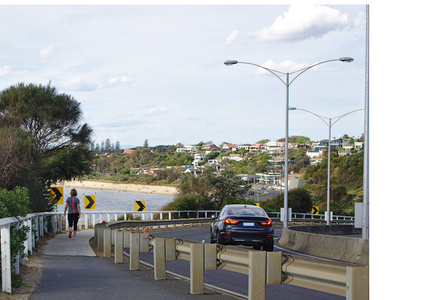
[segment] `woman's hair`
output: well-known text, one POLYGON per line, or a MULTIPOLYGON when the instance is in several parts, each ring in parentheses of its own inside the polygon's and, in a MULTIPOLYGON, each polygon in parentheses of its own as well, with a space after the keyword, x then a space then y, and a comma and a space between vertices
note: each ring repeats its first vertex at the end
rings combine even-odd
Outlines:
POLYGON ((71 189, 70 194, 72 196, 77 196, 77 192, 76 189, 71 189))

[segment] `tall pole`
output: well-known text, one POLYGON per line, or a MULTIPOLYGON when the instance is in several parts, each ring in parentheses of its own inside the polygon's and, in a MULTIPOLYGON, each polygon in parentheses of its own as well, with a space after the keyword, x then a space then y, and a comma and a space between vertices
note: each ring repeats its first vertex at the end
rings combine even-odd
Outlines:
POLYGON ((284 150, 285 148, 284 175, 284 213, 285 215, 283 220, 283 224, 284 228, 288 228, 288 220, 289 214, 288 216, 289 211, 288 204, 288 154, 289 126, 289 73, 286 73, 286 81, 287 79, 286 88, 286 104, 285 111, 286 109, 285 128, 285 145, 284 150))
POLYGON ((327 226, 330 226, 330 221, 331 223, 330 217, 331 219, 330 208, 330 167, 331 147, 331 126, 332 128, 331 122, 331 118, 329 118, 329 126, 328 124, 329 129, 329 133, 328 152, 328 168, 327 187, 327 226))
POLYGON ((363 185, 363 203, 362 214, 363 212, 362 221, 362 239, 369 239, 369 5, 366 5, 366 56, 365 89, 365 115, 364 138, 364 162, 363 185))

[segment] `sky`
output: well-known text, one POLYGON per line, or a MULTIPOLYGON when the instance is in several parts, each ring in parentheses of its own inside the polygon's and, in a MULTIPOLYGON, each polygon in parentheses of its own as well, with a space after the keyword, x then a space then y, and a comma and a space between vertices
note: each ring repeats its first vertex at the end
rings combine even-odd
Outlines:
MULTIPOLYGON (((348 57, 355 58, 353 63, 331 62, 309 70, 296 79, 289 87, 290 106, 304 109, 327 118, 333 118, 364 107, 365 95, 365 5, 318 5, 302 3, 290 5, 63 5, 2 5, 0 11, 0 90, 5 89, 20 82, 46 85, 50 82, 60 93, 68 94, 81 103, 83 122, 88 123, 94 130, 92 139, 97 143, 110 139, 112 143, 119 141, 121 146, 142 146, 146 138, 150 146, 184 144, 193 144, 211 141, 219 146, 222 142, 239 143, 253 143, 265 139, 276 140, 285 137, 286 86, 270 72, 244 63, 228 67, 222 63, 229 59, 252 63, 286 73, 298 70, 326 60, 348 57)), ((300 135, 319 140, 328 138, 328 127, 321 119, 307 112, 291 111, 289 118, 289 135, 300 135)), ((357 138, 364 133, 364 111, 359 111, 344 117, 332 126, 332 137, 340 137, 345 134, 357 138)))
MULTIPOLYGON (((443 264, 435 257, 438 247, 425 247, 439 238, 434 229, 441 227, 441 173, 443 162, 439 157, 439 150, 443 148, 441 71, 443 67, 441 33, 443 27, 440 6, 433 0, 411 1, 340 1, 340 5, 325 0, 320 7, 305 6, 306 1, 273 1, 273 5, 244 0, 211 1, 218 5, 178 5, 171 0, 161 1, 170 5, 128 6, 142 1, 126 0, 124 6, 108 6, 80 5, 101 2, 96 0, 75 0, 75 6, 28 5, 32 0, 0 0, 0 91, 21 82, 47 85, 49 81, 61 93, 67 93, 81 103, 85 121, 94 128, 94 141, 101 142, 108 138, 123 145, 141 146, 146 138, 150 145, 208 142, 253 143, 262 139, 276 140, 284 137, 285 86, 275 77, 245 63, 227 67, 222 62, 231 59, 263 65, 286 72, 326 60, 347 56, 355 58, 351 64, 331 62, 305 72, 290 85, 290 107, 299 107, 330 118, 365 107, 365 3, 370 6, 369 139, 366 143, 370 160, 370 189, 371 299, 430 299, 441 293, 441 281, 434 271, 443 264)), ((290 111, 289 135, 303 135, 315 140, 328 138, 328 128, 319 118, 301 111, 290 111)), ((332 127, 332 136, 360 136, 363 131, 363 112, 356 112, 343 118, 332 127)), ((46 0, 45 4, 64 3, 66 0, 46 0)), ((197 4, 209 1, 192 1, 197 4)))

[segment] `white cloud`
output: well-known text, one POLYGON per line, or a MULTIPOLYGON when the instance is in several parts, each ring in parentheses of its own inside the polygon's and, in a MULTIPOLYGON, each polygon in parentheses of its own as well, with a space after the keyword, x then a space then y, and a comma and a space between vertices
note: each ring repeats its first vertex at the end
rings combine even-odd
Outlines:
POLYGON ((90 81, 84 79, 80 76, 76 76, 62 83, 62 87, 67 90, 78 91, 93 91, 95 90, 103 87, 103 85, 99 83, 90 81))
POLYGON ((11 72, 11 67, 7 65, 5 66, 0 66, 0 76, 3 76, 11 72))
POLYGON ((164 107, 156 108, 151 108, 149 109, 147 114, 152 116, 153 115, 158 115, 166 113, 172 110, 166 108, 166 107, 162 106, 164 107))
POLYGON ((236 29, 231 32, 231 33, 227 38, 225 44, 229 46, 230 45, 236 40, 237 40, 240 34, 240 31, 236 29))
POLYGON ((276 19, 272 25, 254 33, 253 35, 256 36, 259 41, 278 40, 284 40, 289 41, 306 39, 312 37, 319 37, 330 31, 344 28, 348 22, 348 17, 346 13, 342 13, 338 10, 326 6, 305 4, 297 4, 289 7, 288 11, 284 12, 284 14, 276 19))
POLYGON ((116 86, 132 82, 132 80, 125 76, 119 76, 113 77, 107 80, 90 80, 87 76, 81 75, 77 75, 61 83, 62 87, 67 90, 78 91, 94 91, 99 89, 115 87, 116 86))
POLYGON ((54 48, 51 44, 50 46, 43 48, 40 50, 40 56, 44 58, 47 58, 49 55, 54 49, 54 48))
POLYGON ((108 82, 110 86, 114 86, 120 84, 125 84, 130 82, 133 80, 131 80, 125 76, 117 77, 110 78, 108 82))

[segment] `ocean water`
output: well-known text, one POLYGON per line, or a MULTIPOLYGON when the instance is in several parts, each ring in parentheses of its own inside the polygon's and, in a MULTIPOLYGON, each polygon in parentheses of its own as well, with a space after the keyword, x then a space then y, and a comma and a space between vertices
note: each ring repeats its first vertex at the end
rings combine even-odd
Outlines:
MULTIPOLYGON (((146 206, 145 211, 157 211, 161 210, 169 203, 173 201, 174 196, 163 195, 144 193, 139 193, 127 192, 112 190, 86 189, 76 188, 80 202, 81 211, 95 212, 108 211, 116 211, 123 212, 125 211, 132 212, 136 210, 135 201, 145 201, 146 206), (85 196, 95 196, 95 209, 85 209, 85 202, 89 203, 89 201, 85 201, 85 196)), ((64 203, 69 196, 70 188, 64 187, 64 203)), ((57 205, 57 211, 63 212, 65 203, 64 205, 57 205)))

